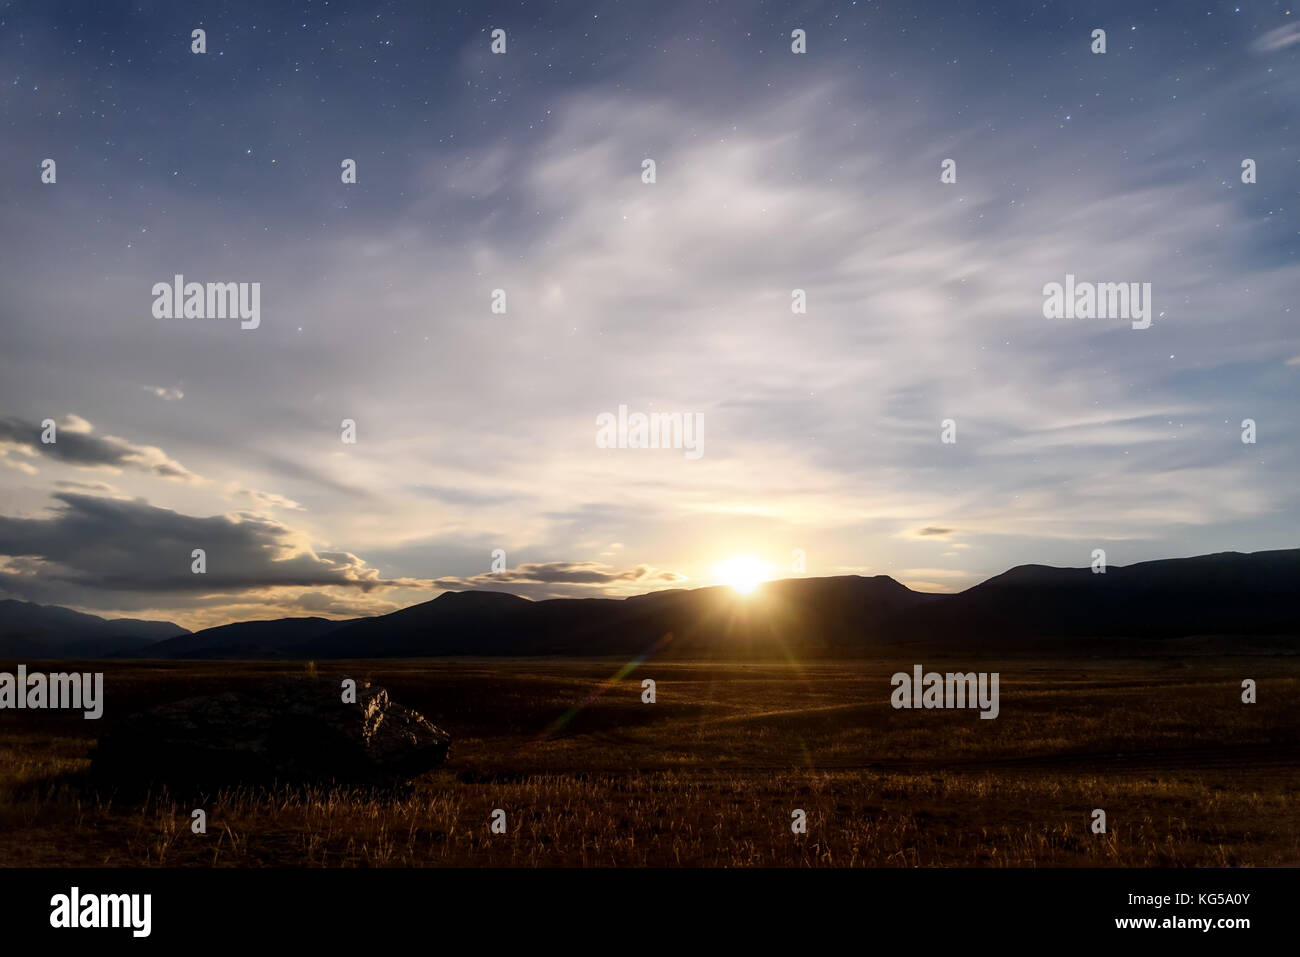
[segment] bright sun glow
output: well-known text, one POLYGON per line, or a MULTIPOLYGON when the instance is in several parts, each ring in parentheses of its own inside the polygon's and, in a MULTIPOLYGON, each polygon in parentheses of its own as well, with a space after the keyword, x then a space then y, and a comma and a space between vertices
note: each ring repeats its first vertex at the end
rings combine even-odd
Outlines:
POLYGON ((751 594, 757 589, 758 585, 769 577, 770 570, 767 564, 749 556, 738 556, 718 564, 714 569, 715 578, 719 583, 728 585, 741 594, 751 594))

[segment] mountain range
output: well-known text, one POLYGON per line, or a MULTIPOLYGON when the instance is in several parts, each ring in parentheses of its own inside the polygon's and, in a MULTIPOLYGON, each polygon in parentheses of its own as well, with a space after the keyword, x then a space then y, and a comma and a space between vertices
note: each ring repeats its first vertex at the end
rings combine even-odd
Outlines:
POLYGON ((136 652, 172 638, 190 634, 188 630, 170 622, 129 619, 108 619, 63 608, 3 598, 0 602, 0 657, 95 658, 136 652))
POLYGON ((661 591, 623 599, 554 599, 534 601, 497 591, 445 592, 435 599, 385 615, 340 621, 314 617, 233 623, 192 633, 172 623, 99 618, 56 607, 0 600, 0 657, 311 658, 532 655, 592 656, 654 654, 678 657, 850 657, 868 654, 874 644, 920 641, 945 644, 1041 641, 1060 642, 1089 638, 1158 640, 1194 636, 1300 636, 1300 548, 1247 554, 1231 552, 1110 567, 1105 572, 1034 565, 1020 566, 954 595, 917 592, 886 576, 802 578, 766 582, 751 596, 741 596, 726 586, 661 591))

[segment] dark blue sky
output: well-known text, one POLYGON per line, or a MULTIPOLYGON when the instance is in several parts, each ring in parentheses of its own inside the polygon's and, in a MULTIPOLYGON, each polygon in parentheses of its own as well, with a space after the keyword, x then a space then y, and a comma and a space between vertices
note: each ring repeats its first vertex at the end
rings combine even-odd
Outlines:
POLYGON ((801 549, 809 574, 888 573, 917 588, 958 589, 1020 562, 1086 565, 1097 547, 1116 565, 1163 556, 1296 545, 1298 224, 1300 19, 1289 4, 646 3, 538 4, 0 4, 0 289, 0 594, 102 611, 157 614, 196 624, 285 613, 349 614, 388 610, 447 587, 499 587, 535 597, 710 583, 716 563, 749 554, 780 576, 801 549), (261 325, 154 318, 150 288, 180 272, 190 281, 261 282, 261 325), (1153 324, 1138 331, 1121 319, 1044 319, 1043 287, 1069 274, 1088 281, 1152 283, 1153 324), (703 416, 705 453, 596 447, 595 420, 619 407, 703 416), (191 547, 210 549, 208 577, 190 574, 191 547), (39 443, 43 419, 60 421, 64 445, 39 443), (506 30, 506 54, 489 52, 491 29, 506 30), (357 160, 357 184, 340 182, 342 159, 357 160), (807 291, 808 314, 790 313, 794 288, 807 291), (1107 53, 1090 52, 1092 29, 1107 30, 1107 53), (339 441, 343 418, 357 422, 357 444, 339 441), (206 30, 207 53, 190 53, 192 29, 206 30), (794 28, 807 30, 807 54, 790 52, 794 28), (1241 183, 1242 159, 1256 160, 1258 183, 1241 183), (509 294, 505 316, 488 309, 496 288, 509 294), (957 422, 957 443, 940 443, 940 422, 957 422), (956 160, 957 183, 940 183, 942 160, 956 160), (57 161, 57 183, 41 183, 43 159, 57 161), (1243 419, 1257 422, 1257 443, 1241 443, 1243 419), (510 571, 486 578, 497 547, 510 571), (656 160, 655 184, 641 182, 643 159, 656 160))

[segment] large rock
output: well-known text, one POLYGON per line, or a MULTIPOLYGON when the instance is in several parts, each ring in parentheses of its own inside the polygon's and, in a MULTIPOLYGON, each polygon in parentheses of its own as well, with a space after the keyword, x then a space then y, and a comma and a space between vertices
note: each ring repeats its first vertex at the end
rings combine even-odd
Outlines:
POLYGON ((418 713, 394 703, 385 689, 358 682, 355 704, 342 702, 341 680, 280 680, 263 683, 255 689, 186 699, 130 716, 102 737, 92 759, 92 773, 98 780, 125 786, 163 783, 175 788, 218 788, 243 784, 291 784, 330 783, 368 785, 401 783, 442 764, 448 757, 451 737, 418 713))

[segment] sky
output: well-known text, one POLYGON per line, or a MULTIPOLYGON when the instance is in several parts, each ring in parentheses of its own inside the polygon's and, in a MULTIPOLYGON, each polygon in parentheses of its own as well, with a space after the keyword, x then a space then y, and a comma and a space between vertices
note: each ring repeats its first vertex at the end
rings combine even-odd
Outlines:
POLYGON ((1288 3, 652 3, 2 3, 0 14, 0 596, 199 627, 260 617, 377 615, 457 589, 489 588, 531 597, 621 595, 715 583, 719 563, 747 555, 774 577, 887 574, 920 591, 958 591, 1021 563, 1086 567, 1100 548, 1111 565, 1194 554, 1296 547, 1300 390, 1300 12, 1288 3), (1046 318, 1046 284, 1150 282, 1150 328, 1119 318, 1046 318), (155 316, 154 284, 259 282, 260 322, 155 316), (628 413, 679 413, 700 424, 698 449, 600 447, 597 419, 628 413))

